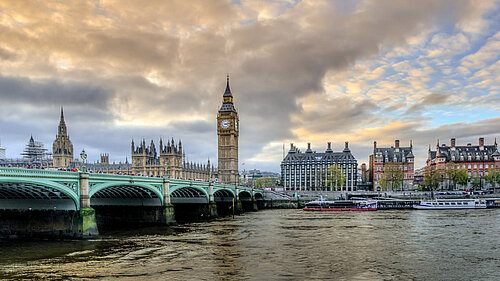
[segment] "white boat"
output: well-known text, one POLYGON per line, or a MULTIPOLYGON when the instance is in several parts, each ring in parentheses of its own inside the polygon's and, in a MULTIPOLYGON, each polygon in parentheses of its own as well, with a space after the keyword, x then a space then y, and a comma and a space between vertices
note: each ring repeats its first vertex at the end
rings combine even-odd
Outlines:
POLYGON ((414 209, 427 210, 432 210, 455 209, 482 209, 486 208, 486 199, 436 199, 434 200, 422 200, 419 204, 415 204, 413 207, 414 209))

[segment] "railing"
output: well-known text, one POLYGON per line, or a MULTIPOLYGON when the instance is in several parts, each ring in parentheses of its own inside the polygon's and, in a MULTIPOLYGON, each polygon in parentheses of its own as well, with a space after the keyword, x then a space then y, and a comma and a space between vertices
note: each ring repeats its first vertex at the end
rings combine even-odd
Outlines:
POLYGON ((22 176, 41 177, 41 176, 49 178, 78 178, 78 173, 76 172, 65 171, 45 170, 34 169, 18 168, 6 168, 2 167, 0 170, 0 176, 22 176))
MULTIPOLYGON (((51 178, 64 179, 78 179, 80 173, 78 172, 51 170, 30 169, 22 168, 0 167, 0 176, 19 177, 51 178)), ((158 184, 163 182, 163 178, 136 176, 122 175, 93 173, 89 173, 89 181, 126 181, 128 182, 132 181, 142 183, 158 184)), ((176 186, 180 185, 185 186, 189 186, 203 188, 208 188, 210 183, 205 181, 195 181, 180 179, 169 179, 170 184, 176 186)), ((212 186, 217 189, 236 189, 235 185, 224 184, 220 183, 212 183, 212 186)), ((239 191, 253 191, 259 193, 263 193, 263 191, 259 189, 255 189, 250 187, 238 186, 239 191)))

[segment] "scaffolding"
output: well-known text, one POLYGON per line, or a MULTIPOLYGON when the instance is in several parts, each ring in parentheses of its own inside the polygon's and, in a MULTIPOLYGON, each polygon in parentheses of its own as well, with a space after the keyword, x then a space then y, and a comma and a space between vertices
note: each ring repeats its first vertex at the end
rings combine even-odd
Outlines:
POLYGON ((47 152, 47 150, 42 143, 34 140, 32 135, 22 154, 23 160, 24 160, 28 167, 34 168, 38 168, 49 167, 50 163, 50 157, 51 153, 47 152))

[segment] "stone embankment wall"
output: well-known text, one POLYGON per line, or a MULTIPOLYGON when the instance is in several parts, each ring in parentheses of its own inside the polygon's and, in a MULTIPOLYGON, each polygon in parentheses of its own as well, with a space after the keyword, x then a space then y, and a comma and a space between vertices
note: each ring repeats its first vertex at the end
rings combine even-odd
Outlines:
POLYGON ((264 200, 263 209, 299 209, 304 207, 305 201, 303 200, 274 200, 270 199, 272 200, 264 200))
POLYGON ((98 232, 95 214, 93 209, 88 208, 77 211, 59 210, 0 210, 0 238, 59 238, 86 239, 98 237, 98 232))

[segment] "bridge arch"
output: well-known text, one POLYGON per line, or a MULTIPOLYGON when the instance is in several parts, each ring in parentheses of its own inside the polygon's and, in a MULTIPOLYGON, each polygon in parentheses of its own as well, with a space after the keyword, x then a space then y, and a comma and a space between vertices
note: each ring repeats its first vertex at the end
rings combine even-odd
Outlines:
POLYGON ((245 190, 239 192, 239 197, 240 201, 250 201, 252 200, 252 196, 250 192, 245 190))
POLYGON ((90 187, 89 196, 91 200, 91 205, 97 204, 106 205, 159 205, 159 206, 163 205, 163 194, 161 190, 151 185, 140 183, 124 183, 109 182, 93 185, 95 186, 90 187), (136 201, 140 198, 140 202, 136 201), (110 200, 115 200, 114 202, 110 200))
POLYGON ((230 189, 219 189, 215 191, 214 192, 214 200, 217 202, 232 202, 234 198, 234 192, 230 189))
POLYGON ((172 203, 209 203, 209 196, 208 192, 204 189, 193 186, 176 186, 170 189, 170 195, 172 203))
MULTIPOLYGON (((38 178, 34 179, 28 178, 22 179, 4 178, 0 178, 0 199, 7 200, 23 200, 29 200, 48 199, 52 200, 65 199, 71 199, 75 211, 79 209, 79 196, 77 192, 78 188, 78 182, 73 183, 73 189, 63 184, 54 181, 42 180, 38 178)), ((41 204, 39 208, 44 208, 41 204)))
POLYGON ((254 193, 254 196, 255 200, 263 200, 264 198, 262 193, 258 192, 254 193))

